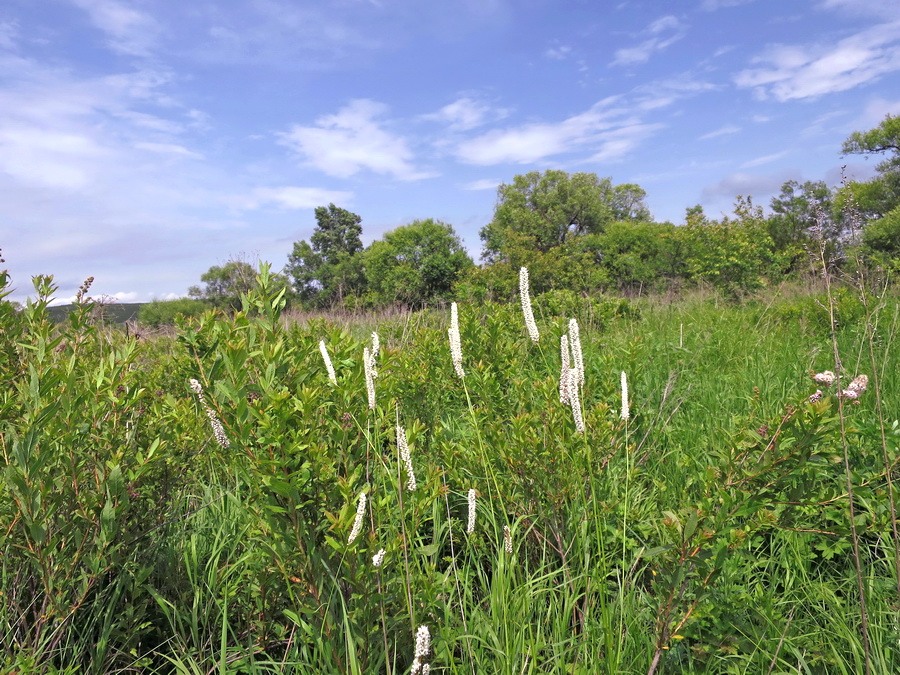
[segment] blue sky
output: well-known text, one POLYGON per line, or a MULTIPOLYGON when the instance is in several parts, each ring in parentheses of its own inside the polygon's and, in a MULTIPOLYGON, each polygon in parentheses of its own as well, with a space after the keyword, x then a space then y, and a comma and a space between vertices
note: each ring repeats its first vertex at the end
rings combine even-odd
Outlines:
POLYGON ((314 207, 332 202, 362 215, 365 243, 417 218, 438 218, 453 225, 477 261, 480 254, 479 230, 492 216, 498 184, 530 170, 586 171, 643 186, 654 219, 682 223, 685 208, 700 203, 712 217, 728 212, 738 193, 765 205, 786 179, 839 181, 842 163, 858 180, 870 177, 875 160, 840 156, 841 143, 851 131, 872 128, 888 113, 900 113, 900 14, 896 0, 719 0, 602 2, 598 0, 230 0, 4 0, 0 12, 0 244, 20 300, 30 293, 32 274, 53 274, 66 301, 88 275, 97 278, 91 293, 135 301, 182 296, 207 268, 237 256, 283 266, 294 242, 312 235, 314 207))

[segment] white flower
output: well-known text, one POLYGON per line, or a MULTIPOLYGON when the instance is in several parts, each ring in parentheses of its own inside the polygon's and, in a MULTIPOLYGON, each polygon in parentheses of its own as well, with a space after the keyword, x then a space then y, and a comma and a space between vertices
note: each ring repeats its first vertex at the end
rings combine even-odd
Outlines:
POLYGON ((504 525, 504 549, 507 554, 512 554, 513 550, 512 543, 511 531, 509 526, 504 525))
POLYGON ((529 275, 526 267, 521 267, 519 278, 519 285, 521 304, 527 330, 532 341, 536 344, 539 340, 539 332, 534 318, 529 291, 529 275))
POLYGON ((376 568, 380 567, 383 562, 386 552, 384 548, 382 548, 373 556, 372 561, 373 566, 376 568))
POLYGON ((560 402, 566 404, 570 404, 569 393, 569 387, 570 353, 567 334, 563 334, 560 339, 561 369, 559 385, 560 402))
POLYGON ((569 400, 572 410, 577 433, 584 433, 585 429, 581 408, 578 385, 578 373, 576 368, 570 368, 569 373, 568 392, 569 400))
POLYGON ((573 318, 569 323, 569 342, 572 354, 572 367, 576 369, 578 374, 577 382, 579 386, 583 386, 584 382, 584 367, 582 349, 580 338, 580 333, 577 320, 573 318))
POLYGON ((415 640, 415 645, 414 658, 409 675, 417 675, 420 673, 426 673, 430 672, 430 666, 423 664, 423 660, 427 658, 430 650, 430 635, 428 627, 423 625, 417 629, 415 640))
POLYGON ((414 474, 413 465, 405 431, 398 423, 396 430, 396 435, 397 445, 401 459, 404 463, 408 478, 407 487, 409 491, 415 491, 417 486, 414 474))
POLYGON ((223 448, 228 448, 230 443, 218 418, 214 410, 208 404, 205 399, 202 386, 198 380, 191 378, 189 381, 192 389, 196 394, 210 422, 217 443, 223 448))
POLYGON ((369 408, 374 410, 376 406, 374 379, 375 375, 374 372, 373 361, 368 347, 365 346, 363 356, 368 402, 369 408))
POLYGON ((373 357, 377 357, 380 352, 380 340, 377 332, 373 331, 371 335, 371 345, 372 343, 371 352, 373 357))
POLYGON ((332 383, 336 384, 336 374, 324 340, 321 340, 319 344, 319 349, 325 364, 328 376, 332 383))
POLYGON ((627 378, 626 374, 623 370, 621 373, 621 394, 622 400, 621 419, 626 420, 630 419, 630 414, 628 390, 627 378))
POLYGON ((858 395, 866 391, 868 383, 868 377, 864 374, 860 374, 848 385, 848 389, 857 392, 858 395))
POLYGON ((475 528, 476 514, 476 491, 474 488, 470 488, 467 495, 468 507, 468 519, 466 531, 468 534, 472 534, 475 528))
POLYGON ((458 377, 462 379, 465 375, 462 365, 462 355, 458 316, 457 302, 451 303, 451 320, 448 332, 452 362, 455 370, 458 377))
POLYGON ((361 492, 358 498, 358 502, 355 520, 348 539, 348 544, 352 543, 359 535, 361 531, 365 514, 367 498, 365 492, 361 492))

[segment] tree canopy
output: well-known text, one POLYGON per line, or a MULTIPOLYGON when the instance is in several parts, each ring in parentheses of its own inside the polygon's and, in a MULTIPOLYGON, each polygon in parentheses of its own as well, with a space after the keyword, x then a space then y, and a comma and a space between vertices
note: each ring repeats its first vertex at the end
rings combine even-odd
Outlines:
POLYGON ((602 233, 609 222, 649 220, 651 214, 644 203, 645 191, 635 184, 613 185, 610 178, 600 178, 594 173, 567 173, 558 169, 516 175, 512 183, 499 185, 497 203, 492 221, 481 230, 480 236, 484 243, 484 257, 487 262, 507 261, 514 265, 523 248, 544 252, 564 244, 573 237, 602 233))
POLYGON ((292 280, 295 289, 302 300, 317 306, 326 306, 343 302, 346 294, 360 291, 364 285, 364 276, 360 258, 356 255, 362 251, 361 232, 361 216, 329 203, 328 207, 315 208, 316 227, 308 243, 304 240, 295 243, 285 270, 292 280))
POLYGON ((454 285, 466 270, 473 266, 473 262, 451 225, 432 219, 415 221, 385 234, 383 239, 373 242, 363 255, 370 299, 377 303, 399 302, 416 307, 449 298, 454 285))

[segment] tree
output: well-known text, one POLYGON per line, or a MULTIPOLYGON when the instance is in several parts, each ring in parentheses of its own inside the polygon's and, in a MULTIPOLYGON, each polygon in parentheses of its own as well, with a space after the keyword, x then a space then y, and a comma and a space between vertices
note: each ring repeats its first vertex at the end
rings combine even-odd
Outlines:
MULTIPOLYGON (((257 287, 257 269, 249 263, 243 260, 231 260, 220 266, 213 266, 200 277, 204 287, 194 286, 190 287, 188 293, 189 297, 208 301, 217 308, 227 311, 239 311, 242 307, 241 296, 257 287)), ((273 275, 274 283, 282 287, 290 287, 287 278, 283 275, 273 275)))
POLYGON ((646 193, 638 186, 631 184, 614 186, 609 178, 600 178, 591 172, 570 174, 559 170, 549 170, 542 173, 537 171, 515 176, 512 183, 499 185, 497 203, 492 221, 481 230, 480 236, 484 243, 484 259, 490 263, 505 261, 515 266, 520 263, 515 259, 525 250, 530 249, 546 253, 552 248, 564 245, 570 239, 590 234, 602 233, 607 223, 625 220, 649 220, 650 214, 643 202, 646 193))
POLYGON ((853 132, 844 143, 842 149, 843 154, 890 155, 875 167, 879 175, 866 182, 851 182, 842 191, 841 205, 851 203, 868 221, 881 218, 900 205, 900 116, 887 115, 880 125, 866 132, 853 132))
POLYGON ((315 214, 317 224, 309 244, 304 240, 295 243, 285 271, 292 278, 294 287, 303 301, 318 306, 327 306, 343 302, 345 295, 359 292, 364 286, 365 278, 358 253, 362 251, 361 232, 361 216, 329 203, 328 207, 316 207, 315 214))
POLYGON ((432 219, 415 221, 385 234, 382 240, 374 241, 363 254, 370 299, 377 303, 388 303, 399 302, 416 307, 449 298, 454 285, 466 271, 474 264, 451 225, 432 219))

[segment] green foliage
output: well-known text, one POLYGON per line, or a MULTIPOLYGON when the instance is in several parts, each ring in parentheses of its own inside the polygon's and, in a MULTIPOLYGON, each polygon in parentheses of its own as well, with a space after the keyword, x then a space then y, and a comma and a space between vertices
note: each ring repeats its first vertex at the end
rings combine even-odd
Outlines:
POLYGON ((842 150, 844 154, 887 154, 888 158, 877 165, 878 175, 866 183, 852 182, 842 189, 839 205, 850 205, 868 220, 881 218, 900 205, 900 117, 888 115, 878 126, 865 132, 853 132, 844 143, 842 150))
MULTIPOLYGON (((456 377, 447 346, 448 311, 433 309, 346 331, 322 321, 285 323, 286 289, 264 264, 238 311, 179 319, 178 339, 135 340, 93 324, 89 300, 78 304, 69 323, 54 327, 45 316, 53 280, 37 278, 37 298, 20 314, 0 313, 0 471, 0 670, 32 672, 409 672, 416 627, 427 624, 433 639, 427 658, 433 672, 554 673, 690 672, 695 673, 786 672, 802 663, 808 672, 863 672, 843 448, 847 446, 868 602, 874 672, 897 672, 895 577, 886 449, 892 459, 900 442, 900 423, 884 423, 877 410, 900 406, 900 383, 872 372, 869 391, 855 403, 827 394, 814 403, 808 372, 833 368, 829 331, 810 331, 790 307, 822 313, 823 298, 719 305, 708 295, 677 303, 588 297, 557 287, 532 296, 541 338, 532 343, 517 303, 458 306, 465 378, 456 377), (587 432, 577 433, 570 408, 559 401, 559 340, 572 316, 579 318, 586 373, 580 397, 587 432), (374 408, 367 405, 363 351, 373 327, 380 334, 374 408), (397 424, 405 429, 417 486, 413 492, 397 440, 397 424), (631 418, 621 419, 620 372, 629 374, 631 418), (469 488, 478 494, 474 530, 466 532, 469 488), (360 492, 368 495, 357 538, 351 540, 360 492), (323 341, 336 371, 332 382, 318 345, 323 341), (376 569, 371 557, 383 548, 385 561, 376 569)), ((892 294, 870 297, 848 289, 835 292, 838 343, 847 371, 857 355, 869 347, 881 373, 898 369, 892 294)))
POLYGON ((862 249, 864 256, 876 264, 886 269, 896 272, 900 271, 900 205, 880 218, 869 222, 864 229, 862 235, 862 249))
POLYGON ((389 232, 380 240, 373 242, 364 253, 364 264, 369 287, 369 301, 373 304, 399 303, 414 307, 419 307, 449 298, 454 285, 473 264, 459 238, 449 224, 430 219, 418 220, 389 232))
POLYGON ((499 185, 497 205, 492 221, 481 230, 486 260, 492 263, 504 261, 517 268, 527 263, 522 258, 531 250, 545 253, 578 236, 601 233, 609 222, 625 220, 649 220, 650 214, 644 203, 645 192, 638 185, 626 184, 614 186, 609 178, 600 178, 594 173, 576 173, 571 175, 559 170, 548 170, 542 173, 537 171, 515 176, 512 183, 499 185))
POLYGON ((326 207, 315 208, 316 228, 309 243, 301 241, 295 243, 285 270, 292 280, 294 288, 301 300, 314 306, 324 307, 343 303, 346 296, 361 293, 365 287, 365 278, 361 259, 357 254, 362 251, 361 232, 361 216, 330 204, 326 207))
MULTIPOLYGON (((198 286, 192 286, 188 293, 191 298, 204 300, 210 303, 216 308, 231 312, 239 310, 242 306, 242 298, 257 287, 257 271, 254 266, 244 260, 231 260, 220 266, 213 266, 201 276, 201 281, 205 284, 202 288, 198 286)), ((273 281, 287 293, 289 286, 287 278, 282 275, 273 275, 273 281)))
POLYGON ((637 222, 618 222, 608 225, 605 232, 596 239, 603 266, 608 272, 608 276, 621 290, 652 289, 667 285, 685 276, 685 255, 686 249, 684 238, 674 225, 667 223, 637 222))
POLYGON ((177 317, 196 317, 210 309, 210 304, 203 300, 184 298, 172 300, 155 300, 141 305, 138 315, 138 320, 142 323, 154 327, 165 325, 175 325, 177 317))

